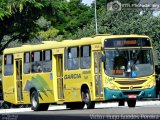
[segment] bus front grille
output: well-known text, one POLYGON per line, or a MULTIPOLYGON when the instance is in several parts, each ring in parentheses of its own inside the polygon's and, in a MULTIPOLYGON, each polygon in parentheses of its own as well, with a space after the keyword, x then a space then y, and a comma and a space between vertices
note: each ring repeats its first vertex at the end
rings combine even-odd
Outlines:
POLYGON ((114 81, 120 85, 139 85, 144 83, 148 80, 132 80, 128 81, 114 81))
MULTIPOLYGON (((126 90, 130 90, 131 88, 129 87, 120 87, 120 89, 126 90)), ((132 86, 132 90, 137 89, 141 89, 143 87, 139 86, 137 87, 133 87, 132 86)))

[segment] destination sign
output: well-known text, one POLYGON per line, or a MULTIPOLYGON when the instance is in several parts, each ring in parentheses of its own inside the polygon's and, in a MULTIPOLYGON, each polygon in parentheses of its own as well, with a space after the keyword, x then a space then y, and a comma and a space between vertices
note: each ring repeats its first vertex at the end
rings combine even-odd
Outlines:
POLYGON ((150 47, 151 45, 150 41, 146 38, 115 38, 111 39, 106 39, 104 43, 104 47, 150 47))

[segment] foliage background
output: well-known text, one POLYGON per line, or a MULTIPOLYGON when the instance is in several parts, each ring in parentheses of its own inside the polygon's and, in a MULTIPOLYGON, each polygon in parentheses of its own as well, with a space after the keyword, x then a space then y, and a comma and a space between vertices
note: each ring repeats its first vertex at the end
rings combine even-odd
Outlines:
MULTIPOLYGON (((23 44, 36 44, 44 40, 52 40, 61 41, 65 39, 77 39, 82 37, 91 36, 95 34, 94 8, 94 2, 90 7, 82 3, 82 0, 21 0, 1 0, 0 5, 0 50, 1 54, 6 47, 14 47, 19 46, 23 44)), ((100 34, 136 34, 147 35, 152 38, 153 45, 154 47, 155 53, 160 53, 160 45, 159 41, 160 37, 160 16, 154 16, 152 10, 148 9, 135 9, 116 11, 111 11, 107 10, 107 3, 114 1, 112 0, 97 0, 97 6, 98 26, 98 30, 100 34)), ((123 0, 119 0, 119 2, 124 3, 139 3, 139 0, 129 0, 127 1, 123 0)), ((159 57, 156 57, 155 61, 159 61, 159 57)))

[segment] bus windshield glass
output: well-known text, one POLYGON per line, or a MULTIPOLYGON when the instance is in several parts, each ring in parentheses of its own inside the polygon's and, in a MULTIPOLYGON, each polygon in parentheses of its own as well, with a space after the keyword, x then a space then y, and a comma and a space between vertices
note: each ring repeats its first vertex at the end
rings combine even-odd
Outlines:
POLYGON ((152 49, 150 48, 136 48, 134 49, 115 49, 105 50, 105 54, 106 58, 105 63, 105 71, 107 75, 115 77, 130 77, 128 78, 136 77, 140 77, 150 75, 153 73, 153 64, 152 53, 152 49))

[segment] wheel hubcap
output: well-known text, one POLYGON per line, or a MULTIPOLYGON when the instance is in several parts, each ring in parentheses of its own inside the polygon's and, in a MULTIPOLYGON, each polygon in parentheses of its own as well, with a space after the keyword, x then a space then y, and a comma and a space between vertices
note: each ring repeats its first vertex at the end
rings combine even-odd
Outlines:
POLYGON ((89 94, 87 93, 82 93, 82 96, 83 102, 88 103, 89 101, 89 94))
POLYGON ((32 97, 32 103, 33 107, 36 107, 37 105, 37 101, 35 95, 32 97))

